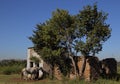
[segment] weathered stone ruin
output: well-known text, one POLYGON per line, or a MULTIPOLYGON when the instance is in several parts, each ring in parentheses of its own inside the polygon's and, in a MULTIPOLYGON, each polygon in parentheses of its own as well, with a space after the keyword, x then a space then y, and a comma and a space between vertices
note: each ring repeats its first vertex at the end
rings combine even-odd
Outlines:
MULTIPOLYGON (((103 61, 99 61, 99 59, 95 56, 74 56, 73 58, 75 62, 76 66, 77 73, 75 74, 74 68, 70 59, 68 58, 66 58, 67 60, 68 61, 64 60, 64 66, 70 66, 70 70, 68 70, 68 72, 66 76, 71 79, 76 79, 76 77, 80 78, 81 79, 85 79, 85 81, 89 81, 96 80, 101 76, 104 78, 112 78, 116 76, 117 72, 117 61, 113 58, 108 58, 101 60, 103 61), (85 64, 85 66, 83 70, 83 74, 81 76, 82 67, 83 69, 84 58, 86 59, 85 64)), ((48 77, 49 76, 53 75, 56 79, 61 80, 62 80, 64 68, 63 70, 60 70, 64 67, 62 65, 58 63, 60 65, 56 65, 52 68, 53 67, 49 64, 43 61, 43 59, 36 53, 32 47, 30 48, 28 48, 27 64, 27 67, 26 68, 28 69, 36 66, 40 68, 41 66, 43 73, 43 75, 45 78, 48 73, 48 77), (35 57, 39 59, 40 60, 37 64, 32 60, 29 58, 34 57, 35 57)))
POLYGON ((39 67, 43 67, 43 62, 44 62, 40 55, 36 54, 38 53, 34 51, 33 47, 29 47, 31 48, 28 48, 27 53, 27 69, 34 67, 37 67, 35 66, 39 67), (31 60, 32 57, 36 58, 40 61, 36 63, 34 60, 31 60))
POLYGON ((100 61, 102 72, 101 74, 103 78, 109 78, 107 79, 115 78, 117 73, 117 61, 113 58, 105 58, 107 59, 102 59, 104 60, 100 61))
POLYGON ((62 80, 62 74, 60 69, 59 66, 55 65, 54 68, 54 77, 59 80, 62 80))
POLYGON ((82 71, 80 71, 82 67, 83 63, 83 61, 84 57, 79 57, 78 60, 77 64, 79 76, 82 78, 83 78, 87 81, 96 80, 99 78, 100 74, 100 70, 99 61, 97 57, 93 56, 87 56, 86 58, 86 62, 83 74, 83 76, 80 76, 80 72, 82 71))

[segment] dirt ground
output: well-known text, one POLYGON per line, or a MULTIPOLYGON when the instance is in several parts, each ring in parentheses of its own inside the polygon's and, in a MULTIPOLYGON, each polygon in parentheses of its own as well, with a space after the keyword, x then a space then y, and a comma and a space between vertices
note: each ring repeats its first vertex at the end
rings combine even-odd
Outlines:
MULTIPOLYGON (((41 79, 41 80, 23 80, 23 79, 21 79, 20 75, 16 74, 16 75, 0 75, 0 84, 29 84, 30 83, 30 84, 38 84, 39 83, 39 84, 47 84, 47 82, 53 82, 53 81, 50 81, 50 79, 41 79)), ((54 81, 55 82, 55 81, 54 81)))

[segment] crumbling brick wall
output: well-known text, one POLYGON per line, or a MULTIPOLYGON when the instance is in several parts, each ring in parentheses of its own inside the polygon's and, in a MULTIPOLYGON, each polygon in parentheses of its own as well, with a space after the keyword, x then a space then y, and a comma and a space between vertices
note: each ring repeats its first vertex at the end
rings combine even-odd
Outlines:
MULTIPOLYGON (((86 63, 84 71, 82 78, 83 78, 87 81, 96 80, 99 78, 100 74, 100 70, 99 61, 97 57, 93 56, 90 56, 86 57, 86 63)), ((79 59, 77 63, 77 66, 79 71, 79 73, 81 69, 83 64, 83 59, 85 58, 82 57, 77 58, 79 59)))
POLYGON ((55 65, 54 68, 54 77, 59 80, 62 80, 62 74, 60 70, 58 65, 55 65))

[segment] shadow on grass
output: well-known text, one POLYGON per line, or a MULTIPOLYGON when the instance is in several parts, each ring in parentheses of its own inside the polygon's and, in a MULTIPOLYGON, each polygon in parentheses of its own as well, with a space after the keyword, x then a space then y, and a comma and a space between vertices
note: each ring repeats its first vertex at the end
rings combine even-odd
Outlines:
POLYGON ((120 79, 120 74, 118 73, 114 75, 104 75, 100 76, 102 77, 102 79, 110 80, 119 81, 120 79))

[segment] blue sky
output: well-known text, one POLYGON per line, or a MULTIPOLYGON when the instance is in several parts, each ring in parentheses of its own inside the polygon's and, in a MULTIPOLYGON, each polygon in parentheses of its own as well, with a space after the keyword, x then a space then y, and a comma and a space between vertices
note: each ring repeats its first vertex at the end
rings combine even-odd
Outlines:
POLYGON ((108 57, 113 57, 120 61, 120 27, 120 0, 0 0, 0 59, 13 59, 11 58, 18 59, 26 59, 27 55, 27 48, 33 46, 32 42, 27 38, 33 34, 32 30, 33 31, 36 25, 36 24, 41 23, 51 18, 51 14, 53 10, 54 11, 58 8, 68 10, 70 14, 77 14, 83 7, 84 6, 90 4, 88 5, 93 5, 94 2, 97 2, 98 8, 98 9, 108 13, 109 15, 107 21, 108 25, 109 23, 112 30, 112 35, 110 39, 106 42, 104 43, 103 47, 103 51, 100 52, 97 56, 101 59, 108 57))

